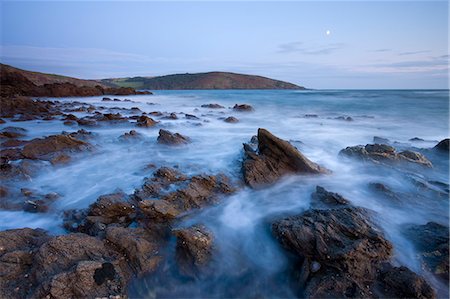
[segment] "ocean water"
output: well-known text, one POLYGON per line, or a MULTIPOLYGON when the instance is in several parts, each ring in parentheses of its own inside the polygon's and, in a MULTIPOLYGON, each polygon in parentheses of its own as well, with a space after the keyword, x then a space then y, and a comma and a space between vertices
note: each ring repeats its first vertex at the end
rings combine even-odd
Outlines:
MULTIPOLYGON (((158 111, 179 113, 179 120, 155 119, 161 122, 153 128, 138 128, 131 124, 108 124, 86 129, 95 133, 91 142, 95 147, 94 151, 76 156, 73 162, 62 166, 45 166, 30 181, 14 182, 14 186, 34 189, 41 193, 57 192, 60 196, 49 213, 43 214, 9 211, 0 211, 0 229, 28 227, 42 227, 55 234, 62 233, 62 211, 74 208, 86 208, 101 195, 120 190, 130 194, 143 183, 143 178, 153 173, 146 165, 175 166, 187 174, 209 173, 224 173, 238 183, 242 180, 240 169, 243 156, 242 143, 249 141, 259 128, 265 128, 280 138, 288 140, 311 160, 333 171, 330 175, 312 177, 298 176, 285 177, 273 186, 257 191, 245 188, 230 197, 224 198, 220 204, 203 210, 179 225, 186 226, 195 223, 204 223, 214 234, 218 255, 216 259, 216 271, 221 280, 213 279, 199 283, 188 282, 160 291, 167 296, 221 297, 224 293, 233 296, 254 296, 287 297, 292 296, 280 272, 287 267, 285 255, 271 235, 267 222, 277 217, 299 213, 310 208, 310 196, 317 185, 341 194, 354 204, 374 210, 374 220, 394 246, 394 261, 426 276, 444 296, 449 296, 446 288, 420 267, 413 244, 400 232, 408 224, 424 224, 431 220, 448 226, 449 218, 449 196, 437 196, 435 191, 418 188, 414 181, 449 183, 449 158, 428 149, 449 136, 449 92, 437 90, 332 90, 318 91, 272 90, 258 91, 159 91, 152 95, 114 97, 121 99, 129 99, 134 102, 101 102, 102 97, 58 99, 62 101, 78 101, 108 108, 113 112, 129 113, 115 109, 137 107, 146 112, 158 111), (373 143, 373 136, 385 137, 399 150, 408 149, 420 151, 433 162, 433 169, 416 168, 400 169, 375 166, 339 157, 339 151, 348 146, 373 143), (158 145, 156 141, 160 127, 191 137, 192 144, 176 148, 158 145), (369 184, 375 182, 383 183, 403 196, 400 205, 370 190, 369 184), (121 143, 118 137, 133 128, 145 137, 142 141, 121 143), (243 278, 236 273, 249 273, 244 293, 233 293, 233 287, 243 278), (254 112, 237 112, 230 109, 235 104, 245 104, 254 106, 254 112), (207 109, 199 106, 210 103, 221 104, 226 109, 207 109), (230 115, 239 119, 238 123, 232 124, 222 121, 230 115), (195 114, 200 120, 188 120, 181 113, 195 114), (423 138, 420 142, 408 140, 415 137, 423 138), (351 117, 352 121, 337 119, 343 117, 351 117)), ((74 131, 80 128, 64 126, 60 120, 50 121, 9 122, 0 126, 19 126, 27 129, 29 138, 74 131)), ((131 295, 142 297, 158 291, 150 280, 141 279, 131 285, 131 295)), ((429 185, 439 192, 440 185, 429 185)), ((80 117, 84 113, 72 113, 80 117)))

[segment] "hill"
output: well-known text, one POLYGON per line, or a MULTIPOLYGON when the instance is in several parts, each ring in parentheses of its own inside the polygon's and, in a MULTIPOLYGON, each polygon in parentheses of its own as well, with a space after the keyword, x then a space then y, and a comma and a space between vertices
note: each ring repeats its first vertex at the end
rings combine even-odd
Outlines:
POLYGON ((116 95, 141 94, 132 88, 118 87, 109 87, 93 80, 85 80, 64 76, 34 72, 23 70, 4 64, 0 64, 0 89, 2 97, 25 96, 59 97, 80 96, 116 95))
POLYGON ((140 77, 124 78, 104 79, 99 82, 111 86, 129 87, 139 89, 162 90, 204 89, 306 89, 303 87, 290 83, 260 76, 239 74, 226 72, 206 72, 208 73, 182 74, 177 74, 153 77, 140 77))

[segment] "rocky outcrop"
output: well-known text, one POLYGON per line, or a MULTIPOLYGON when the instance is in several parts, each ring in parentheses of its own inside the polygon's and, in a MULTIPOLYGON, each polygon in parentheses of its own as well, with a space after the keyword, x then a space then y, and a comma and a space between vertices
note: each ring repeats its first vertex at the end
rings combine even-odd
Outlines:
POLYGON ((160 144, 175 146, 186 144, 190 142, 189 138, 178 133, 172 133, 168 130, 160 129, 158 139, 157 137, 157 142, 160 144))
POLYGON ((340 155, 346 156, 359 159, 365 161, 373 162, 377 164, 396 163, 406 162, 424 166, 427 167, 432 167, 432 163, 422 154, 417 152, 407 150, 397 153, 394 147, 384 144, 368 144, 365 146, 356 146, 348 147, 340 151, 340 155))
POLYGON ((184 276, 196 279, 195 278, 203 277, 209 273, 211 269, 207 267, 211 261, 213 253, 213 236, 211 232, 206 229, 203 225, 195 225, 190 227, 181 229, 174 230, 173 234, 177 237, 176 250, 176 259, 180 273, 184 276))
POLYGON ((158 122, 149 117, 142 115, 137 120, 137 126, 140 127, 151 127, 157 124, 158 122))
POLYGON ((50 118, 55 115, 61 114, 61 113, 54 103, 50 101, 40 101, 34 100, 24 97, 16 97, 14 98, 0 98, 0 116, 6 118, 15 118, 15 120, 22 120, 45 119, 50 118))
POLYGON ((450 139, 448 138, 442 140, 433 148, 439 151, 448 153, 449 151, 449 143, 450 139))
POLYGON ((245 158, 242 167, 244 179, 245 183, 251 187, 256 188, 273 183, 284 175, 291 174, 321 174, 328 173, 328 170, 316 164, 308 159, 293 146, 288 142, 276 137, 266 130, 260 128, 258 131, 258 149, 254 150, 252 146, 248 144, 244 144, 245 158))
POLYGON ((74 152, 79 152, 91 148, 90 144, 86 142, 76 139, 68 135, 53 135, 43 138, 37 138, 32 140, 23 147, 22 154, 25 158, 32 159, 38 159, 52 161, 56 161, 63 156, 67 156, 67 154, 74 152))
POLYGON ((273 233, 283 247, 292 253, 300 260, 301 268, 297 287, 303 291, 303 296, 307 298, 376 298, 380 297, 417 298, 435 298, 435 292, 425 280, 405 267, 395 268, 389 264, 393 249, 392 245, 375 226, 370 219, 370 212, 365 209, 349 205, 347 200, 338 194, 329 192, 319 186, 313 197, 321 203, 331 209, 311 209, 299 215, 287 217, 274 222, 272 226, 273 233))
POLYGON ((231 116, 224 119, 224 121, 228 123, 237 123, 240 121, 236 118, 231 116))

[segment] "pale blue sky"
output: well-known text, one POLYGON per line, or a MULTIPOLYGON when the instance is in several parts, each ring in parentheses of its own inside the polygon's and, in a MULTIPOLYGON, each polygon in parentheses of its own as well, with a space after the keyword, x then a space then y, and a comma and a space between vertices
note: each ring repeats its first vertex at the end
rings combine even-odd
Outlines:
POLYGON ((174 73, 199 72, 220 70, 262 75, 288 81, 313 88, 448 88, 448 3, 428 1, 328 2, 321 1, 281 2, 113 2, 38 2, 1 1, 1 62, 27 69, 85 78, 97 78, 146 75, 150 76, 174 73))

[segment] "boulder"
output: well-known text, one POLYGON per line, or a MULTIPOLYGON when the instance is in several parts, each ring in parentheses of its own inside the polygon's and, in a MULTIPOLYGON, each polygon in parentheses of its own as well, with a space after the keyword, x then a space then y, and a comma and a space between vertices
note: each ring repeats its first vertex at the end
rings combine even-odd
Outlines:
POLYGON ((232 116, 228 117, 223 120, 228 123, 238 123, 239 121, 238 119, 232 116))
POLYGON ((211 232, 207 230, 205 226, 201 225, 195 225, 190 227, 181 229, 174 230, 173 233, 177 237, 176 248, 176 259, 179 271, 181 275, 191 278, 205 277, 212 270, 207 267, 211 261, 213 253, 213 236, 211 232))
POLYGON ((185 118, 187 119, 194 120, 198 120, 200 119, 196 116, 191 114, 185 114, 185 118))
POLYGON ((158 122, 149 117, 142 115, 137 120, 137 126, 140 127, 151 127, 157 124, 158 122))
POLYGON ((254 109, 251 105, 245 104, 236 104, 233 106, 233 110, 243 112, 249 112, 254 111, 254 109))
POLYGON ((186 144, 190 142, 189 138, 178 133, 172 133, 168 130, 160 129, 158 139, 157 137, 157 142, 160 144, 174 146, 186 144))
POLYGON ((273 183, 284 175, 291 174, 320 174, 329 173, 328 170, 309 160, 288 142, 273 135, 268 131, 260 128, 258 131, 258 150, 254 152, 252 146, 248 144, 244 144, 245 158, 242 167, 245 183, 251 187, 256 188, 273 183))
POLYGON ((321 207, 337 207, 347 205, 349 204, 349 201, 340 195, 340 194, 327 191, 326 189, 320 186, 316 186, 316 190, 312 195, 312 207, 316 208, 321 207))

